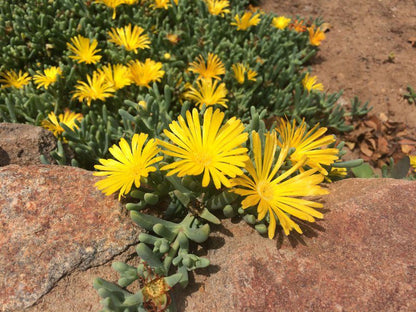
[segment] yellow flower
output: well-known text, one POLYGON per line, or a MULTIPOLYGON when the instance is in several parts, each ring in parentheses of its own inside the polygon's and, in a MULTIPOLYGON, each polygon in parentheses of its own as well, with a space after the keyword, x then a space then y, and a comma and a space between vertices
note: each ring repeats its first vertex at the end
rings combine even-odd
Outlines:
POLYGON ((132 5, 138 3, 138 0, 123 0, 123 4, 124 3, 128 5, 132 5))
POLYGON ((321 166, 324 165, 329 166, 340 158, 338 156, 339 150, 336 148, 324 148, 329 144, 335 142, 335 137, 332 135, 321 136, 328 130, 324 127, 318 128, 319 124, 317 124, 310 130, 306 134, 306 124, 303 120, 297 128, 295 119, 292 124, 281 117, 279 126, 276 129, 282 139, 278 143, 279 146, 283 148, 295 148, 295 151, 290 155, 290 159, 293 164, 300 163, 305 156, 307 159, 305 165, 318 170, 323 174, 327 176, 328 172, 321 166))
POLYGON ((224 16, 225 13, 230 13, 230 10, 226 8, 229 7, 229 1, 227 0, 205 0, 206 4, 207 4, 209 13, 213 15, 217 15, 224 16))
MULTIPOLYGON (((59 137, 65 131, 60 124, 64 124, 71 129, 79 129, 75 122, 76 121, 82 122, 81 121, 83 118, 82 114, 78 113, 74 113, 67 109, 65 109, 64 114, 59 114, 58 119, 54 112, 48 114, 48 120, 46 119, 41 122, 41 126, 53 133, 55 137, 59 137)), ((66 142, 65 138, 63 142, 66 142)))
POLYGON ((79 63, 94 64, 100 61, 101 56, 95 54, 102 50, 100 49, 96 49, 98 43, 96 39, 93 40, 91 44, 89 39, 79 35, 70 39, 73 45, 67 43, 68 48, 74 55, 70 55, 69 57, 75 60, 79 63))
POLYGON ((332 167, 328 175, 326 176, 325 177, 325 181, 331 183, 334 181, 341 179, 346 177, 348 172, 347 173, 347 168, 338 168, 332 167))
MULTIPOLYGON (((108 7, 113 9, 113 12, 112 19, 115 19, 116 15, 116 7, 122 4, 127 3, 127 1, 125 0, 95 0, 95 3, 101 3, 107 6, 108 7)), ((131 2, 130 0, 129 2, 131 2)))
POLYGON ((189 90, 185 94, 185 98, 196 101, 196 105, 199 105, 200 110, 204 104, 207 106, 218 104, 226 108, 227 108, 226 102, 229 101, 226 99, 227 91, 226 87, 224 82, 218 85, 219 82, 215 79, 213 83, 212 80, 202 79, 204 80, 196 81, 198 90, 190 85, 189 90))
POLYGON ((130 74, 130 70, 128 67, 121 64, 117 64, 113 65, 106 65, 99 69, 98 70, 99 74, 104 76, 106 81, 115 89, 113 90, 118 90, 122 88, 131 84, 130 74))
POLYGON ((170 0, 152 0, 155 2, 149 6, 152 7, 155 9, 162 8, 166 10, 167 10, 169 6, 171 6, 170 0))
POLYGON ((154 139, 151 139, 145 144, 148 135, 143 133, 139 134, 135 133, 132 139, 131 145, 122 137, 118 145, 114 145, 108 150, 115 159, 99 159, 100 165, 95 165, 94 168, 100 171, 94 173, 95 176, 108 176, 94 184, 98 189, 103 191, 107 196, 119 191, 119 200, 124 195, 129 193, 134 182, 135 187, 139 188, 141 184, 141 178, 147 177, 150 172, 156 171, 156 168, 152 165, 161 160, 164 156, 156 156, 159 150, 154 139))
POLYGON ((169 53, 164 53, 163 57, 164 57, 165 60, 167 60, 171 59, 171 54, 169 53))
POLYGON ((277 28, 281 30, 285 29, 289 24, 291 20, 291 19, 284 16, 280 16, 278 17, 274 17, 272 21, 272 25, 277 28))
POLYGON ((56 82, 58 76, 62 75, 62 71, 59 67, 53 66, 49 68, 44 70, 44 74, 41 73, 41 71, 37 71, 37 74, 33 76, 34 80, 34 81, 37 85, 37 89, 38 89, 43 86, 47 90, 49 86, 50 85, 56 82))
POLYGON ((142 100, 138 102, 138 106, 145 110, 147 109, 147 102, 143 100, 142 100))
POLYGON ((154 61, 148 58, 144 63, 137 60, 131 62, 129 67, 130 69, 131 78, 136 85, 145 87, 150 88, 149 83, 155 81, 160 82, 165 73, 162 69, 162 63, 154 61))
POLYGON ((309 92, 313 90, 323 91, 324 89, 324 87, 322 83, 316 83, 317 81, 317 76, 314 76, 310 77, 308 73, 307 72, 302 82, 303 87, 309 92))
POLYGON ((245 81, 245 74, 247 71, 247 79, 251 81, 256 81, 257 72, 254 71, 245 67, 242 63, 232 64, 232 69, 234 73, 234 75, 239 84, 243 84, 245 81))
POLYGON ((221 126, 225 115, 217 109, 213 112, 212 106, 205 111, 203 118, 203 124, 201 127, 198 111, 194 108, 192 112, 186 111, 186 120, 181 116, 178 117, 178 121, 173 121, 169 126, 171 132, 165 129, 164 133, 174 144, 162 141, 158 141, 160 145, 167 149, 162 151, 167 155, 180 159, 161 168, 161 170, 170 170, 167 174, 168 176, 176 174, 180 177, 187 175, 199 175, 203 173, 202 185, 204 187, 208 186, 212 177, 216 189, 220 189, 222 184, 226 187, 230 187, 231 185, 228 177, 234 178, 244 172, 241 169, 246 161, 248 160, 247 149, 240 146, 247 141, 248 134, 244 132, 244 126, 241 121, 233 117, 226 122, 225 125, 221 126))
POLYGON ((252 5, 253 4, 249 4, 247 8, 247 10, 254 13, 265 14, 265 13, 260 7, 252 5))
POLYGON ((222 78, 218 76, 225 74, 225 69, 224 65, 217 55, 212 53, 208 53, 208 59, 206 65, 204 59, 202 55, 198 56, 197 61, 190 63, 188 70, 195 73, 199 75, 198 79, 210 79, 212 78, 220 80, 222 78))
POLYGON ((87 74, 87 79, 88 83, 81 81, 76 81, 79 83, 75 86, 76 90, 72 98, 78 98, 79 102, 82 102, 85 98, 87 101, 87 105, 90 106, 92 100, 96 100, 98 99, 104 101, 107 97, 112 97, 115 90, 113 86, 105 79, 105 76, 97 72, 94 72, 92 78, 87 74))
POLYGON ((310 44, 314 46, 319 46, 324 39, 326 38, 324 33, 320 28, 316 28, 315 30, 315 26, 311 26, 313 27, 308 27, 307 29, 309 32, 309 36, 310 44))
POLYGON ((180 39, 178 35, 174 34, 167 34, 166 37, 169 42, 174 45, 176 45, 179 41, 180 39))
POLYGON ((233 25, 237 26, 237 30, 247 30, 249 27, 257 25, 260 21, 260 14, 253 14, 253 12, 246 12, 240 17, 237 13, 234 18, 236 22, 232 22, 231 25, 233 25))
POLYGON ((149 49, 150 40, 147 34, 143 34, 144 29, 135 25, 132 33, 131 28, 131 23, 123 28, 113 28, 108 33, 111 38, 109 41, 114 43, 119 46, 123 46, 128 51, 134 51, 134 53, 137 53, 137 49, 149 49))
POLYGON ((11 70, 0 74, 0 77, 3 77, 0 81, 3 85, 2 84, 1 89, 7 88, 10 87, 18 88, 19 89, 26 85, 30 82, 31 78, 28 73, 22 73, 21 69, 17 74, 15 71, 11 70))
POLYGON ((271 240, 274 237, 276 228, 276 216, 287 236, 293 228, 299 233, 303 233, 300 227, 289 217, 291 215, 302 220, 314 222, 316 218, 323 218, 322 214, 313 208, 323 208, 322 204, 296 197, 323 195, 329 192, 318 185, 323 181, 323 176, 319 174, 313 174, 318 170, 314 169, 306 171, 291 178, 288 178, 300 168, 303 164, 305 158, 294 166, 279 176, 277 174, 283 163, 288 151, 287 149, 282 149, 275 164, 274 160, 277 144, 276 133, 267 133, 265 139, 262 157, 262 148, 259 134, 253 131, 252 135, 253 145, 254 161, 248 161, 246 165, 246 169, 248 173, 234 179, 232 183, 235 187, 232 191, 246 198, 242 202, 242 208, 245 209, 250 207, 257 206, 258 219, 261 220, 265 218, 268 213, 269 220, 268 236, 271 240))
POLYGON ((415 171, 416 169, 416 155, 411 155, 413 156, 409 156, 410 161, 410 165, 412 166, 415 171))

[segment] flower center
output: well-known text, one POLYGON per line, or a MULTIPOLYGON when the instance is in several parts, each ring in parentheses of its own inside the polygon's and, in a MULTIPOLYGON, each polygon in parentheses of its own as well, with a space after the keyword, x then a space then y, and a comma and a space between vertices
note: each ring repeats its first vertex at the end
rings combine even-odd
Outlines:
POLYGON ((271 186, 270 182, 262 180, 257 183, 257 192, 262 200, 271 201, 273 198, 273 190, 271 186))

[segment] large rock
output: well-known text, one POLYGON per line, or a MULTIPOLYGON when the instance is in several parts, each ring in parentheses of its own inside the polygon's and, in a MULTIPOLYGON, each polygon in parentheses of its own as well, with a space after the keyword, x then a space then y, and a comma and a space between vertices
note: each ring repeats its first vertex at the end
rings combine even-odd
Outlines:
POLYGON ((40 157, 42 154, 51 162, 50 152, 56 148, 56 140, 52 133, 40 127, 25 124, 5 123, 0 123, 0 166, 5 166, 11 164, 28 165, 37 164, 41 164, 40 157))
POLYGON ((331 194, 325 198, 325 208, 330 210, 325 213, 325 219, 310 227, 304 226, 305 237, 295 236, 288 240, 280 234, 275 241, 261 237, 245 223, 223 222, 206 245, 211 266, 195 275, 194 286, 183 292, 177 291, 178 311, 248 311, 252 312, 275 311, 416 311, 416 182, 387 179, 373 179, 369 180, 349 179, 331 185, 331 194))
MULTIPOLYGON (((197 312, 212 311, 248 311, 252 312, 277 311, 416 311, 415 241, 416 237, 415 223, 416 215, 415 206, 416 182, 387 179, 371 179, 367 180, 349 179, 330 185, 331 194, 325 197, 325 219, 310 227, 302 226, 305 236, 293 236, 290 240, 280 234, 274 241, 261 236, 244 222, 223 220, 223 225, 213 228, 213 233, 199 253, 208 257, 213 265, 197 273, 186 290, 175 287, 175 302, 179 312, 188 311, 197 312)), ((110 267, 111 261, 103 266, 91 268, 85 271, 76 271, 60 280, 54 288, 25 312, 61 312, 98 311, 100 307, 98 295, 92 287, 92 280, 98 276, 115 282, 118 276, 110 267)), ((131 258, 134 254, 133 248, 121 261, 131 258)))
MULTIPOLYGON (((54 286, 58 280, 76 270, 82 270, 105 263, 137 242, 139 230, 129 218, 120 203, 114 197, 106 197, 93 186, 97 179, 91 172, 76 168, 61 166, 23 166, 11 165, 0 168, 0 290, 0 311, 15 311, 31 306, 54 286)), ((59 311, 59 303, 55 308, 59 311)), ((61 301, 67 300, 62 296, 61 301)))

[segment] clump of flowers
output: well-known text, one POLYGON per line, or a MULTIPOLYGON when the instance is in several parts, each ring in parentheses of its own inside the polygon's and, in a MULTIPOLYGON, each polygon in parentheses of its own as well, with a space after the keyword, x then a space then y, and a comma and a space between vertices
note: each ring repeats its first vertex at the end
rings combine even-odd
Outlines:
MULTIPOLYGON (((48 129, 59 139, 57 151, 51 154, 56 163, 93 169, 98 179, 96 187, 108 196, 114 196, 124 203, 133 221, 142 228, 136 251, 142 260, 137 267, 118 262, 113 266, 121 276, 117 285, 98 278, 93 285, 102 297, 104 309, 111 311, 170 311, 169 289, 178 284, 185 288, 189 281, 188 271, 209 266, 208 260, 193 253, 194 246, 208 240, 211 224, 221 224, 220 213, 227 217, 239 215, 260 233, 272 239, 280 230, 287 236, 293 231, 303 233, 300 221, 313 222, 324 217, 321 203, 315 198, 328 192, 321 184, 345 177, 350 167, 360 162, 342 162, 342 147, 328 131, 346 131, 352 127, 345 123, 345 110, 336 102, 340 94, 327 95, 322 84, 307 71, 308 61, 317 53, 325 36, 318 23, 269 14, 243 0, 96 0, 83 3, 68 0, 68 5, 64 11, 58 1, 49 1, 47 6, 36 6, 33 1, 27 3, 29 15, 12 1, 5 2, 6 9, 0 12, 0 28, 6 31, 0 38, 3 48, 0 58, 0 121, 32 123, 48 129), (135 293, 126 288, 137 279, 139 284, 135 293), (159 208, 159 218, 148 214, 155 208, 159 208), (64 156, 68 149, 72 157, 64 156)), ((362 114, 365 109, 353 108, 362 114)))

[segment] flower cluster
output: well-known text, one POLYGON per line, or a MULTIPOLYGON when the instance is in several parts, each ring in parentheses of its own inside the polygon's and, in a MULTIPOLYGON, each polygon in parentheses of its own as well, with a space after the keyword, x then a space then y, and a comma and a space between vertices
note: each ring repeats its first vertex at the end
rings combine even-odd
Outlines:
MULTIPOLYGON (((337 96, 326 96, 323 85, 306 68, 308 60, 317 53, 325 35, 319 24, 283 16, 271 16, 241 0, 95 0, 80 6, 78 2, 63 13, 58 2, 50 1, 47 9, 55 8, 49 27, 34 17, 28 28, 9 41, 24 40, 18 47, 26 57, 37 55, 40 61, 16 63, 15 70, 10 69, 15 52, 11 51, 0 72, 1 94, 0 121, 30 122, 48 129, 59 139, 55 160, 60 164, 70 164, 94 170, 94 175, 100 178, 95 186, 106 195, 126 201, 133 220, 149 232, 140 234, 138 252, 153 268, 133 271, 128 265, 120 267, 122 290, 102 280, 96 285, 108 306, 124 309, 166 311, 170 301, 167 293, 173 284, 187 285, 188 271, 208 266, 208 262, 189 252, 189 240, 200 244, 209 237, 209 223, 221 223, 214 211, 220 208, 227 218, 239 214, 259 231, 271 239, 281 230, 287 236, 293 231, 302 233, 302 221, 313 222, 323 218, 322 205, 316 197, 327 193, 320 183, 346 175, 347 170, 340 158, 340 149, 334 136, 327 134, 328 129, 345 129, 343 113, 336 105, 337 96), (142 208, 151 209, 157 206, 163 207, 172 222, 143 214, 142 208), (124 290, 134 278, 142 277, 139 295, 132 295, 124 290), (59 25, 52 23, 59 14, 69 14, 59 25), (178 267, 178 273, 170 276, 171 265, 178 267), (47 42, 38 35, 49 33, 47 42)), ((8 18, 0 18, 0 28, 15 32, 2 24, 8 18)))
POLYGON ((136 188, 140 187, 141 179, 146 178, 149 172, 156 171, 154 165, 164 157, 157 156, 159 152, 174 159, 171 163, 161 166, 160 170, 167 171, 167 176, 175 175, 179 177, 192 176, 201 176, 201 186, 208 189, 212 181, 215 189, 227 188, 245 198, 241 203, 243 209, 256 207, 259 221, 267 218, 269 225, 269 239, 274 237, 278 220, 286 235, 293 229, 302 234, 302 230, 290 216, 311 222, 324 216, 314 208, 322 208, 322 204, 298 197, 324 195, 328 191, 318 186, 329 173, 325 168, 329 168, 338 159, 339 149, 326 147, 335 141, 332 135, 323 136, 327 129, 316 126, 306 132, 306 125, 303 121, 297 128, 295 123, 281 119, 280 124, 275 130, 261 134, 255 131, 251 132, 252 157, 250 157, 246 146, 249 136, 240 120, 232 118, 224 123, 224 114, 218 109, 214 110, 210 107, 204 112, 201 123, 199 112, 195 109, 186 112, 186 120, 181 116, 169 125, 170 130, 164 130, 165 135, 171 142, 150 140, 144 148, 147 135, 135 133, 130 147, 124 138, 110 149, 110 153, 117 159, 101 159, 95 175, 108 177, 96 183, 98 188, 103 190, 108 195, 119 191, 119 197, 130 193, 134 181, 136 188))

